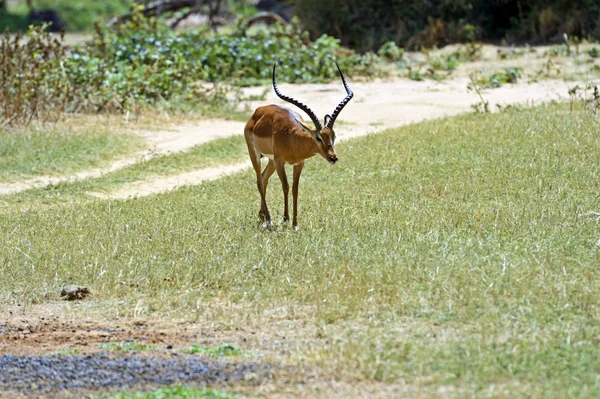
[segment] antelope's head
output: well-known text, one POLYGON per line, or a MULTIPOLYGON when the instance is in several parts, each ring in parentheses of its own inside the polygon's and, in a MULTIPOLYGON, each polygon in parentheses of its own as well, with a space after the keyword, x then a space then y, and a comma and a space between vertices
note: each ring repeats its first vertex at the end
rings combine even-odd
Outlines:
POLYGON ((336 64, 338 70, 347 94, 345 98, 340 102, 331 115, 326 115, 324 119, 324 125, 322 125, 315 113, 306 105, 296 100, 281 93, 276 83, 275 74, 277 63, 274 63, 272 76, 273 88, 278 97, 296 106, 305 112, 311 119, 316 129, 311 129, 300 121, 296 120, 303 129, 312 135, 315 145, 316 152, 334 166, 338 159, 334 147, 336 136, 333 128, 336 118, 345 106, 353 97, 353 92, 349 87, 341 70, 338 64, 336 64))

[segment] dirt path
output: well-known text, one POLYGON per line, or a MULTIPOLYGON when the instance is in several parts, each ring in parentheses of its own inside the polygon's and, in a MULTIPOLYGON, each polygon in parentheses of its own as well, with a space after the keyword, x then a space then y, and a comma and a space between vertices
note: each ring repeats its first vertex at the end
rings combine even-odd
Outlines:
MULTIPOLYGON (((477 95, 468 91, 466 78, 457 78, 441 82, 431 81, 418 82, 405 79, 365 82, 350 82, 355 96, 341 114, 336 127, 336 133, 341 140, 365 135, 407 124, 470 111, 471 105, 480 101, 477 95)), ((59 177, 40 177, 13 183, 0 183, 0 196, 60 182, 98 177, 135 163, 159 155, 182 151, 215 139, 243 133, 244 122, 210 119, 185 124, 172 129, 141 132, 148 142, 147 150, 116 161, 106 168, 99 168, 59 177)), ((246 167, 248 162, 214 168, 208 168, 182 174, 133 183, 109 194, 90 193, 103 198, 123 198, 148 195, 171 190, 178 186, 196 184, 238 171, 246 167)), ((568 87, 575 85, 556 80, 551 80, 533 84, 506 85, 500 88, 484 91, 483 95, 493 109, 500 105, 530 102, 534 103, 567 97, 568 87)), ((342 85, 338 81, 327 84, 312 84, 300 85, 280 84, 282 91, 308 104, 321 117, 332 111, 345 94, 342 85)), ((266 100, 251 102, 251 108, 270 103, 286 104, 277 98, 274 93, 268 93, 266 100)), ((247 95, 259 95, 265 88, 258 87, 245 89, 247 95)))
MULTIPOLYGON (((353 82, 351 86, 356 95, 341 114, 336 127, 336 132, 340 140, 372 134, 389 128, 470 111, 471 105, 480 101, 477 95, 467 90, 468 80, 464 78, 446 82, 417 82, 406 79, 390 81, 353 82)), ((136 196, 143 196, 168 191, 183 185, 193 185, 233 173, 250 166, 249 161, 231 165, 202 169, 177 175, 137 182, 108 194, 93 194, 101 198, 120 199, 136 196)), ((522 103, 536 103, 567 97, 569 84, 559 81, 546 81, 541 83, 529 84, 507 85, 501 88, 484 91, 483 95, 493 109, 498 105, 522 103)), ((282 91, 309 104, 321 116, 331 112, 344 95, 343 88, 338 81, 330 84, 308 85, 281 85, 282 91)), ((217 132, 243 132, 244 123, 214 120, 209 122, 199 122, 195 129, 188 127, 183 128, 178 132, 181 136, 178 142, 180 150, 188 144, 195 145, 194 138, 198 136, 222 137, 217 132)), ((268 103, 285 104, 272 93, 265 100, 251 103, 252 108, 268 103)), ((256 94, 263 88, 252 88, 247 90, 248 94, 256 94)))
POLYGON ((147 149, 136 153, 125 158, 114 161, 108 167, 90 169, 65 176, 43 176, 10 183, 0 183, 0 195, 5 195, 61 182, 95 178, 156 156, 187 150, 193 146, 202 144, 218 138, 227 137, 239 133, 239 122, 209 119, 192 124, 187 123, 174 129, 153 130, 140 132, 147 142, 147 149))

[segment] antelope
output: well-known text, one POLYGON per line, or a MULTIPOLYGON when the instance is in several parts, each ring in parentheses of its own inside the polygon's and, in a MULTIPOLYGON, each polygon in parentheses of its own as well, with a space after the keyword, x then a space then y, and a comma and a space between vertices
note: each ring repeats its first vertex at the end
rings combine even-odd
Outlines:
POLYGON ((269 179, 276 170, 281 181, 284 195, 284 213, 283 222, 289 221, 288 199, 289 187, 284 164, 293 164, 293 183, 292 187, 293 201, 293 217, 292 226, 298 229, 298 191, 300 176, 303 169, 305 160, 319 154, 333 166, 338 160, 334 147, 336 137, 333 128, 336 119, 341 111, 352 98, 353 94, 345 79, 340 67, 336 64, 338 70, 347 95, 337 106, 331 115, 325 115, 323 126, 313 111, 306 105, 281 93, 277 85, 275 76, 277 63, 273 64, 272 80, 273 88, 279 98, 296 106, 306 113, 314 123, 314 130, 306 125, 301 115, 295 111, 278 105, 268 105, 257 108, 245 125, 244 134, 248 148, 250 159, 257 176, 257 185, 261 201, 259 217, 267 228, 271 228, 271 218, 266 201, 266 192, 269 179), (265 168, 261 173, 261 160, 263 156, 269 159, 265 168))

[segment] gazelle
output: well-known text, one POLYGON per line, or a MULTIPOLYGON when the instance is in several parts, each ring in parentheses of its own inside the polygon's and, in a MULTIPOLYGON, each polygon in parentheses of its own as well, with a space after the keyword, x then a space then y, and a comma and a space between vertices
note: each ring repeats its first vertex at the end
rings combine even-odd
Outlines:
POLYGON ((353 92, 349 87, 339 66, 336 62, 347 96, 338 104, 332 115, 325 115, 323 127, 315 114, 309 107, 298 101, 281 93, 276 83, 275 73, 277 64, 273 65, 272 81, 274 90, 278 97, 296 106, 308 114, 316 128, 312 129, 303 122, 303 118, 293 110, 276 105, 268 105, 257 108, 246 124, 244 132, 249 151, 249 155, 257 176, 257 185, 261 200, 261 207, 258 215, 267 227, 271 227, 271 220, 266 201, 266 191, 269 179, 276 170, 281 181, 284 195, 284 222, 289 220, 288 199, 289 187, 285 170, 285 164, 293 164, 293 218, 292 225, 297 228, 298 198, 298 189, 300 177, 305 160, 319 154, 333 165, 338 159, 334 148, 335 134, 333 127, 336 119, 344 107, 353 98, 353 92), (261 159, 264 156, 270 159, 265 169, 261 173, 261 159))

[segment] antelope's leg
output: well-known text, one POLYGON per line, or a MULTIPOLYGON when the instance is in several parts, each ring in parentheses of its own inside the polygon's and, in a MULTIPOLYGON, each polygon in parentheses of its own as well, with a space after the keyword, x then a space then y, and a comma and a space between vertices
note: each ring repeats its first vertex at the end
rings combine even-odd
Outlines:
MULTIPOLYGON (((268 183, 269 179, 275 171, 276 170, 275 163, 273 160, 269 159, 269 161, 262 173, 261 177, 262 181, 265 200, 265 204, 266 202, 266 196, 268 183)), ((263 210, 261 206, 261 211, 259 212, 259 216, 264 219, 264 208, 263 210)))
POLYGON ((289 186, 285 170, 285 163, 280 160, 276 160, 275 163, 278 175, 281 181, 282 186, 284 195, 284 216, 283 221, 285 222, 289 220, 288 198, 289 190, 289 186))
POLYGON ((261 209, 259 213, 264 219, 267 223, 267 227, 270 226, 271 222, 270 214, 269 214, 266 202, 263 181, 261 171, 260 154, 256 148, 253 141, 251 132, 246 130, 245 133, 245 139, 247 143, 249 154, 250 159, 253 166, 255 170, 257 177, 257 187, 261 197, 261 209))
POLYGON ((293 202, 293 220, 292 224, 295 228, 297 226, 298 200, 298 193, 300 177, 302 170, 304 166, 304 162, 302 162, 293 166, 293 184, 292 188, 293 202))

